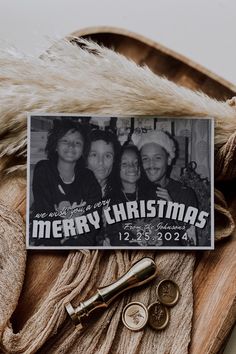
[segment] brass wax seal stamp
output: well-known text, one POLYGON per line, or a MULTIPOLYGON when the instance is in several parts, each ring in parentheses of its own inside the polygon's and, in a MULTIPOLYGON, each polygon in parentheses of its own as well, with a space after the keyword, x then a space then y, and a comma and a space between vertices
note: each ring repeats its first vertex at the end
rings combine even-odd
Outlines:
POLYGON ((148 306, 148 323, 153 329, 157 330, 161 330, 166 328, 169 322, 170 317, 168 308, 166 306, 159 302, 155 302, 148 306))
POLYGON ((174 306, 178 301, 180 297, 180 291, 178 286, 174 281, 167 279, 163 279, 157 286, 157 296, 159 301, 163 304, 167 306, 174 306))
POLYGON ((127 304, 123 310, 122 315, 122 320, 125 326, 129 329, 133 331, 138 331, 144 328, 148 320, 148 313, 147 309, 144 304, 143 304, 139 302, 132 302, 128 304, 127 304))
POLYGON ((123 276, 113 283, 103 287, 97 289, 94 295, 88 299, 80 303, 78 307, 74 308, 70 302, 65 305, 66 310, 69 315, 77 327, 80 328, 83 326, 83 321, 87 319, 93 311, 100 308, 104 308, 108 307, 113 300, 119 295, 125 291, 129 289, 137 287, 145 284, 157 276, 157 271, 155 262, 151 258, 145 257, 140 260, 134 264, 132 266, 123 276))

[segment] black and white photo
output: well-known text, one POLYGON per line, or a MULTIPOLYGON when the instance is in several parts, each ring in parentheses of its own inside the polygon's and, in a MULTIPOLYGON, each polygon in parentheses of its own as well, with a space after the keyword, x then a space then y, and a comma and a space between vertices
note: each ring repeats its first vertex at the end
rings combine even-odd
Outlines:
POLYGON ((120 249, 210 249, 214 248, 213 225, 213 119, 179 118, 129 116, 125 117, 109 116, 89 116, 54 114, 35 114, 28 117, 28 170, 27 247, 35 249, 78 249, 85 248, 120 249))

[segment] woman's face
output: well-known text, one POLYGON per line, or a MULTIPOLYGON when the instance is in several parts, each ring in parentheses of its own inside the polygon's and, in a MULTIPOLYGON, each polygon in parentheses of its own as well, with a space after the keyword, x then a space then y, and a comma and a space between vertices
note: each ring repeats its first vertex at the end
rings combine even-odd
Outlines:
POLYGON ((58 160, 63 161, 69 163, 75 163, 82 155, 83 151, 84 141, 82 135, 77 131, 69 130, 63 137, 58 140, 57 146, 56 150, 58 155, 58 160))
POLYGON ((140 169, 138 157, 135 151, 129 150, 128 150, 123 153, 121 160, 120 171, 120 176, 122 184, 125 183, 136 184, 136 183, 140 177, 140 169))
POLYGON ((90 152, 89 152, 87 164, 89 169, 92 170, 99 183, 101 184, 106 181, 112 170, 114 159, 114 151, 112 143, 108 143, 103 140, 96 140, 98 141, 93 141, 91 144, 90 152))

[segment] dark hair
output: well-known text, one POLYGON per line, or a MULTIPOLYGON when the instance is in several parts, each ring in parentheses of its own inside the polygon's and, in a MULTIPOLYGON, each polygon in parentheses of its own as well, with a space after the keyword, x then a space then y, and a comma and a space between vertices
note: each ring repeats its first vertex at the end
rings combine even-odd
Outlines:
POLYGON ((54 123, 53 128, 49 131, 48 136, 47 142, 45 150, 47 157, 50 161, 57 162, 58 156, 56 149, 57 147, 58 142, 64 135, 70 131, 73 133, 76 132, 80 133, 83 139, 84 143, 83 152, 85 151, 86 147, 86 139, 87 141, 83 127, 78 123, 76 123, 68 119, 64 119, 62 120, 56 120, 52 123, 54 123))
POLYGON ((117 174, 117 159, 119 155, 120 151, 120 144, 117 137, 114 133, 110 131, 106 131, 99 129, 95 129, 90 132, 89 139, 89 147, 87 147, 85 154, 86 158, 86 162, 91 148, 91 144, 96 141, 101 140, 105 141, 108 144, 112 144, 114 152, 114 160, 111 173, 110 174, 107 179, 107 183, 105 193, 106 194, 110 193, 115 187, 114 183, 115 177, 117 174))
POLYGON ((87 159, 88 156, 90 151, 92 142, 99 141, 97 140, 102 140, 106 142, 107 144, 111 143, 113 147, 114 153, 114 159, 117 159, 117 157, 120 151, 120 144, 117 137, 114 133, 110 131, 106 131, 98 129, 97 129, 90 131, 89 140, 89 146, 87 146, 87 149, 85 153, 87 159))
POLYGON ((120 152, 118 159, 119 167, 120 168, 121 161, 123 154, 127 151, 131 151, 135 153, 137 155, 139 167, 141 167, 142 163, 141 162, 141 156, 139 151, 136 145, 132 144, 129 143, 129 144, 124 143, 124 144, 121 149, 120 152))
POLYGON ((142 167, 141 156, 139 151, 136 145, 132 144, 129 142, 126 143, 124 143, 124 144, 121 148, 120 153, 118 157, 118 172, 116 176, 116 182, 117 190, 122 190, 122 185, 120 177, 120 173, 121 163, 122 157, 125 152, 130 151, 134 152, 137 155, 139 168, 142 175, 142 167))

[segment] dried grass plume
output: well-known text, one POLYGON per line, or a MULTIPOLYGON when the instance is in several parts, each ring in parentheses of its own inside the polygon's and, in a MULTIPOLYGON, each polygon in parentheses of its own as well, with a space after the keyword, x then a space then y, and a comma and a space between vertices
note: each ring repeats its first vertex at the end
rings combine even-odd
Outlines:
POLYGON ((125 115, 134 114, 144 115, 203 116, 212 116, 216 118, 215 145, 220 146, 226 142, 236 126, 236 116, 235 109, 225 102, 219 102, 208 97, 204 93, 191 91, 152 73, 148 67, 140 67, 123 56, 109 49, 100 46, 94 42, 78 39, 80 45, 64 40, 54 43, 49 51, 39 58, 21 55, 17 51, 5 50, 0 50, 0 146, 1 168, 3 172, 14 173, 26 170, 26 120, 27 112, 45 112, 109 114, 125 115))

